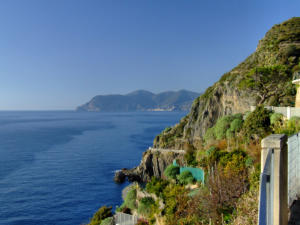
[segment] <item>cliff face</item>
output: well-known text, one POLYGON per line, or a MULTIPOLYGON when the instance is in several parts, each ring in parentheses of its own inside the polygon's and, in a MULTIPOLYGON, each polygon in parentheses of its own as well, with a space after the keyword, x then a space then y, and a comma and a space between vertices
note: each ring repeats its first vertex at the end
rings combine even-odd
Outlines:
MULTIPOLYGON (((154 139, 154 147, 169 148, 175 148, 179 146, 186 148, 191 145, 195 147, 200 146, 202 138, 208 128, 213 126, 219 117, 234 113, 243 113, 250 110, 250 105, 256 105, 258 101, 256 92, 249 89, 240 87, 241 82, 253 68, 279 65, 284 65, 290 73, 290 84, 292 79, 292 74, 295 69, 299 69, 298 67, 300 52, 300 17, 296 17, 285 22, 274 26, 268 31, 263 39, 259 43, 255 52, 252 54, 243 62, 229 72, 223 75, 220 80, 206 90, 205 93, 196 99, 193 104, 190 113, 171 129, 163 132, 154 139)), ((268 105, 287 106, 294 106, 295 89, 291 85, 290 92, 284 96, 276 95, 265 100, 264 104, 268 105)))
POLYGON ((160 177, 161 178, 164 176, 163 173, 167 166, 173 163, 174 158, 179 162, 184 162, 184 151, 172 151, 164 150, 160 151, 154 150, 147 150, 143 155, 140 165, 135 168, 129 170, 125 169, 120 171, 115 174, 115 181, 120 182, 124 181, 125 177, 127 177, 129 181, 134 181, 143 182, 150 181, 152 176, 160 177))

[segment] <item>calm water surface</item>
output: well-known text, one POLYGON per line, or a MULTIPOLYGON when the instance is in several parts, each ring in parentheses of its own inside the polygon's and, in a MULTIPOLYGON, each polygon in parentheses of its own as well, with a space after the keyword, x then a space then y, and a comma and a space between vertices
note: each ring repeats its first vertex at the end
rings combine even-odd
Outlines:
POLYGON ((118 185, 113 182, 114 171, 123 168, 130 168, 139 164, 143 151, 152 144, 154 137, 166 127, 176 124, 186 113, 178 112, 114 113, 45 112, 0 112, 0 225, 74 225, 86 223, 93 214, 103 204, 115 206, 121 204, 121 190, 126 184, 118 185))

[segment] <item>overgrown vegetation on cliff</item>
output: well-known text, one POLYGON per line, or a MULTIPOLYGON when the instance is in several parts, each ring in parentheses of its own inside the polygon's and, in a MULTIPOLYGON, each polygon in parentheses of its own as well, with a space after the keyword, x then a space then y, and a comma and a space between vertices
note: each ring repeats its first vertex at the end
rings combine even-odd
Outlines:
POLYGON ((295 117, 288 120, 280 114, 271 111, 264 108, 264 106, 259 106, 253 112, 244 114, 238 114, 222 117, 217 121, 216 125, 206 132, 210 133, 212 129, 218 135, 204 135, 208 137, 203 144, 201 149, 195 149, 186 153, 188 159, 193 161, 195 167, 200 167, 205 170, 206 176, 206 180, 204 184, 195 181, 192 175, 186 171, 180 174, 179 167, 171 164, 165 171, 165 176, 163 179, 154 177, 147 184, 145 188, 139 187, 137 192, 145 192, 154 197, 134 199, 139 208, 146 208, 145 204, 147 203, 147 209, 145 212, 138 209, 137 212, 150 224, 154 224, 159 220, 169 225, 210 224, 257 224, 258 193, 260 169, 260 143, 261 139, 272 133, 283 132, 287 134, 291 134, 300 131, 300 118, 295 117), (161 208, 158 202, 163 203, 161 208))
POLYGON ((167 131, 162 132, 154 141, 154 146, 162 148, 177 148, 186 149, 191 145, 195 148, 201 148, 203 138, 207 130, 214 125, 220 117, 249 111, 251 105, 263 104, 277 106, 294 106, 294 101, 296 92, 294 87, 291 83, 293 72, 300 69, 299 63, 300 49, 300 17, 294 17, 280 24, 273 26, 259 43, 255 52, 236 67, 221 77, 220 80, 210 87, 199 97, 193 103, 190 113, 177 125, 167 131))
POLYGON ((300 118, 292 118, 288 120, 281 115, 265 109, 263 105, 280 105, 293 106, 294 102, 295 89, 291 84, 292 72, 300 68, 299 60, 300 52, 300 18, 293 18, 283 23, 274 26, 259 43, 257 50, 242 63, 226 74, 194 102, 191 112, 176 125, 171 128, 167 128, 154 139, 154 147, 163 148, 186 149, 185 163, 194 167, 200 167, 205 170, 206 180, 203 184, 192 180, 190 174, 179 175, 179 168, 175 166, 169 166, 165 172, 163 179, 154 178, 144 187, 136 188, 137 193, 147 193, 147 201, 140 197, 133 199, 137 209, 131 209, 131 213, 138 212, 139 205, 147 204, 152 211, 141 214, 150 225, 156 223, 172 225, 219 224, 257 224, 258 191, 260 168, 260 140, 271 133, 285 133, 289 135, 300 131, 300 118), (263 102, 251 113, 249 105, 255 105, 263 102), (262 89, 268 87, 267 91, 262 89))

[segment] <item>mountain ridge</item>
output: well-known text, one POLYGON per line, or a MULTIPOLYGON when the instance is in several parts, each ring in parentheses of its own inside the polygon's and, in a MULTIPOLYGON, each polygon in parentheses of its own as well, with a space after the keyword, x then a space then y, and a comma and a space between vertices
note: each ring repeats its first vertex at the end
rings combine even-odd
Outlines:
POLYGON ((201 95, 200 93, 184 90, 183 89, 178 91, 167 91, 156 94, 146 90, 137 90, 124 95, 119 94, 101 95, 94 96, 90 101, 76 108, 76 111, 102 112, 139 111, 188 111, 190 108, 194 99, 201 95))

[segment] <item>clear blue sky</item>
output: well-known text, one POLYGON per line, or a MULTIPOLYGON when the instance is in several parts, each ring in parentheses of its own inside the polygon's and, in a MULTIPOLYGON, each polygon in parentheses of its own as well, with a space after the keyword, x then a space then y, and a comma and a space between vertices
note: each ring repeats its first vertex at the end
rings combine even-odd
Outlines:
POLYGON ((258 42, 273 25, 295 16, 299 16, 300 0, 209 0, 52 0, 0 0, 0 110, 25 110, 72 109, 98 94, 126 93, 139 89, 145 89, 156 93, 161 91, 185 89, 201 92, 218 80, 222 74, 228 71, 242 61, 255 50, 258 42))

